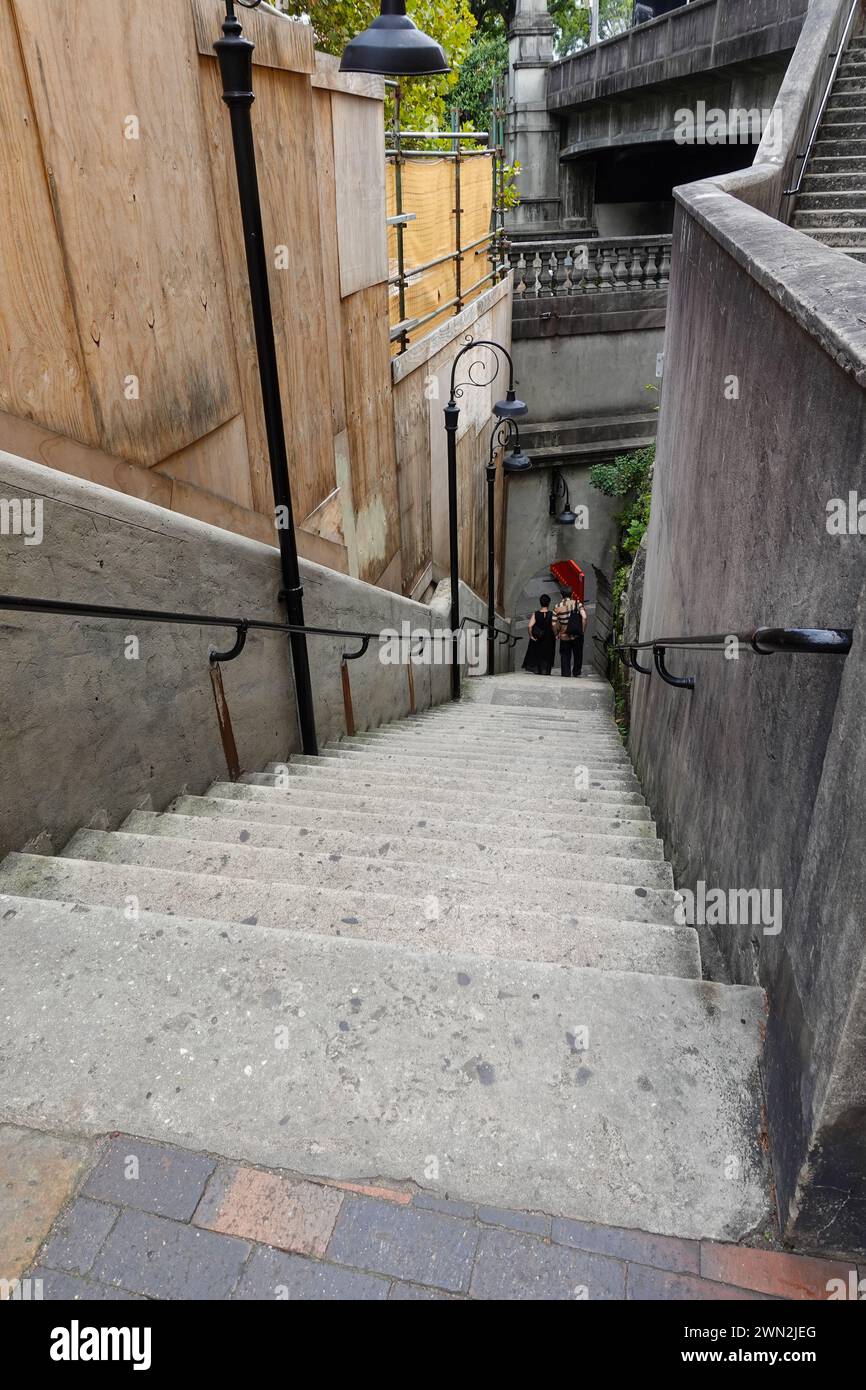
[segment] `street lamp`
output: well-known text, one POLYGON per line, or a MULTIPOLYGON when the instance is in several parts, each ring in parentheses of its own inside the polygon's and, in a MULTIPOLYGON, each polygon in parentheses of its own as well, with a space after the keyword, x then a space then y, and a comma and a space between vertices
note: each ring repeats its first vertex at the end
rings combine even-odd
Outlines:
POLYGON ((369 27, 350 41, 343 53, 340 65, 340 71, 381 74, 388 76, 426 76, 450 72, 450 68, 442 48, 433 38, 422 32, 406 14, 405 0, 381 0, 381 13, 369 27))
MULTIPOLYGON (((290 632, 290 639, 302 749, 307 754, 318 753, 309 659, 304 622, 303 595, 298 560, 274 332, 251 116, 254 43, 245 38, 235 10, 235 0, 225 0, 226 14, 222 29, 223 37, 214 43, 222 80, 222 98, 230 113, 234 158, 240 204, 269 461, 279 545, 282 583, 280 597, 285 603, 289 625, 302 630, 290 632)), ((244 8, 255 9, 262 0, 236 0, 244 8)))
POLYGON ((503 345, 491 340, 473 341, 470 337, 455 357, 451 370, 449 402, 444 409, 447 446, 449 518, 449 555, 451 596, 450 619, 452 651, 451 662, 451 695, 453 700, 460 699, 459 636, 460 621, 458 524, 457 511, 457 455, 456 438, 459 416, 458 402, 467 386, 488 387, 498 376, 502 357, 507 361, 509 370, 508 385, 505 398, 493 405, 493 413, 499 421, 516 419, 529 413, 527 405, 516 397, 514 389, 514 370, 511 355, 503 345), (467 369, 467 380, 457 383, 456 376, 458 364, 467 352, 485 347, 493 352, 495 365, 492 375, 479 378, 473 374, 476 369, 485 369, 482 358, 472 362, 467 369))
POLYGON ((558 470, 554 470, 551 481, 551 490, 549 500, 549 515, 555 518, 557 524, 574 526, 578 516, 571 508, 568 488, 565 479, 558 470), (562 510, 558 512, 559 501, 561 497, 565 504, 562 510))
POLYGON ((496 469, 496 455, 512 440, 513 446, 503 459, 503 471, 507 475, 531 470, 531 461, 520 449, 518 426, 513 418, 507 417, 498 421, 491 435, 489 458, 486 467, 487 495, 487 588, 488 601, 487 636, 487 669, 489 674, 495 674, 495 534, 494 501, 496 469))

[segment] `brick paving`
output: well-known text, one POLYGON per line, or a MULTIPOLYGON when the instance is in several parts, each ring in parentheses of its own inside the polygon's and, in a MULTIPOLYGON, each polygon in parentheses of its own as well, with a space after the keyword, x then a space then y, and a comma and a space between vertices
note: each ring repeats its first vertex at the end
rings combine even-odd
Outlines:
POLYGON ((18 1130, 18 1186, 28 1154, 40 1160, 38 1180, 48 1195, 24 1240, 20 1218, 9 1221, 10 1238, 0 1229, 0 1249, 8 1256, 0 1275, 41 1280, 43 1299, 265 1300, 680 1300, 826 1299, 830 1279, 856 1286, 857 1266, 839 1261, 612 1228, 529 1211, 506 1210, 402 1188, 305 1178, 223 1161, 208 1155, 122 1136, 96 1146, 18 1130))

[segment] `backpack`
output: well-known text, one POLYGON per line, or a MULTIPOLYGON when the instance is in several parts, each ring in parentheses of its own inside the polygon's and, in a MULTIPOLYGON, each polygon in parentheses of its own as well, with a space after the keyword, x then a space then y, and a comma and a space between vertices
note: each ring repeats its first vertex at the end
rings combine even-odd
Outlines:
POLYGON ((567 635, 572 638, 576 638, 582 636, 584 632, 581 609, 576 603, 568 615, 565 631, 567 635))

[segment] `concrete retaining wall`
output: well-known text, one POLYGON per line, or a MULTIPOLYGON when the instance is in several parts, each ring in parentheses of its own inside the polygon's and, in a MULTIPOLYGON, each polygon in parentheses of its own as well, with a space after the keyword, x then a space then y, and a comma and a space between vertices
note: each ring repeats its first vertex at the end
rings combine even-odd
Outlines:
MULTIPOLYGON (((114 828, 129 811, 147 801, 160 810, 184 788, 200 794, 212 779, 226 777, 208 670, 208 646, 231 647, 233 630, 88 620, 8 612, 0 614, 0 703, 4 715, 0 759, 0 855, 37 839, 44 849, 59 849, 77 828, 91 823, 114 828)), ((42 543, 26 544, 24 535, 0 534, 0 591, 21 596, 285 621, 276 597, 281 577, 276 549, 0 452, 0 499, 42 501, 42 543)), ((294 696, 286 638, 252 631, 243 655, 222 669, 242 767, 252 771, 299 748, 294 696)), ((302 562, 307 623, 376 632, 408 623, 430 631, 442 624, 433 609, 308 562, 302 562)), ((359 729, 374 727, 409 712, 407 667, 382 665, 373 642, 366 656, 350 664, 355 721, 359 729)), ((341 736, 345 729, 340 669, 341 639, 309 638, 319 741, 341 736)), ((448 667, 414 666, 415 701, 419 710, 450 697, 448 667)), ((464 609, 486 616, 486 605, 467 589, 464 609)))
POLYGON ((734 631, 763 625, 853 627, 855 648, 849 658, 670 653, 671 670, 697 676, 695 692, 672 689, 657 678, 633 677, 632 750, 681 887, 759 888, 782 893, 781 931, 766 933, 761 924, 715 927, 715 936, 735 981, 761 980, 769 1002, 765 1071, 771 1150, 782 1224, 797 1241, 850 1252, 866 1247, 866 1084, 864 1080, 864 791, 855 769, 863 751, 864 538, 827 533, 827 503, 862 488, 866 439, 866 268, 756 210, 778 211, 823 65, 847 8, 835 0, 814 0, 781 100, 788 147, 783 160, 760 156, 748 172, 678 189, 663 385, 640 637, 734 631))

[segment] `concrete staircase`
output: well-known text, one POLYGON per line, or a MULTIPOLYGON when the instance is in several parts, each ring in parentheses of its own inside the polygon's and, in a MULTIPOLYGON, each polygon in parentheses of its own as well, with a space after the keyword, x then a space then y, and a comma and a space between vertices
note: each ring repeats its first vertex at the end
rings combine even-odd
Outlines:
POLYGON ((759 1053, 765 1007, 761 990, 703 982, 696 931, 675 924, 672 873, 612 719, 610 688, 594 678, 565 682, 520 674, 470 680, 464 700, 326 748, 319 759, 296 757, 236 783, 217 782, 202 796, 182 793, 163 814, 134 810, 117 832, 82 829, 58 857, 12 853, 0 867, 4 960, 0 990, 0 1118, 49 1128, 128 1132, 286 1169, 352 1181, 409 1179, 436 1193, 678 1235, 737 1238, 765 1219, 769 1200, 760 1137, 759 1053))
POLYGON ((866 36, 860 35, 851 39, 842 59, 828 104, 821 122, 796 205, 793 225, 818 240, 866 263, 866 36))

